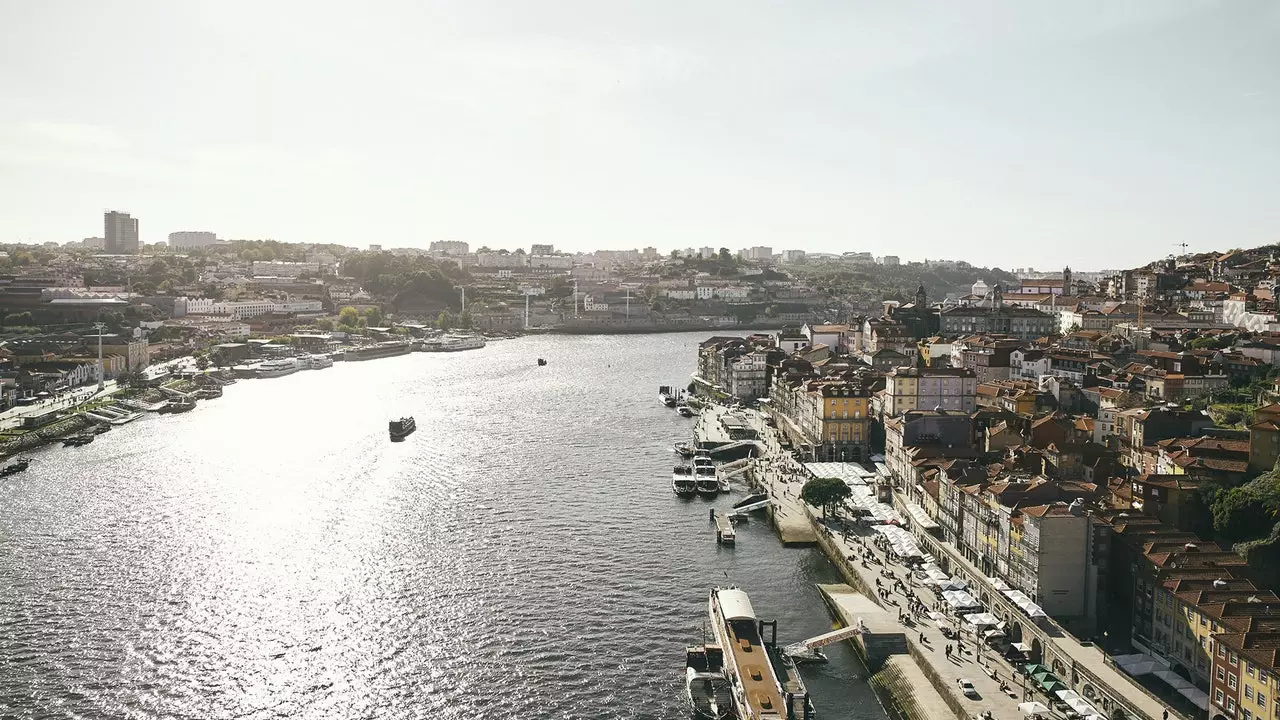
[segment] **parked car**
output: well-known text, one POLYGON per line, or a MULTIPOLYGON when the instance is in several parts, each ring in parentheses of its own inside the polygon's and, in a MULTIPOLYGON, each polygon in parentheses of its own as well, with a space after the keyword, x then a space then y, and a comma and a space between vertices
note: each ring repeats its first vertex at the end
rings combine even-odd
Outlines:
POLYGON ((957 685, 965 696, 971 698, 977 698, 979 695, 972 681, 964 678, 957 679, 957 685))

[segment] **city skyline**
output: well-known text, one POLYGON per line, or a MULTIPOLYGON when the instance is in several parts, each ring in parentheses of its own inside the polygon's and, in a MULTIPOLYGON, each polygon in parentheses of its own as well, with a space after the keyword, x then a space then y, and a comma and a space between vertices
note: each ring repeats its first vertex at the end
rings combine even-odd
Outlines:
POLYGON ((63 242, 97 234, 102 211, 116 208, 143 219, 141 242, 163 241, 170 232, 211 227, 224 237, 272 237, 288 242, 424 247, 443 238, 499 248, 547 244, 569 250, 754 246, 964 260, 979 266, 1128 267, 1173 253, 1256 246, 1276 241, 1280 212, 1270 200, 1280 189, 1275 67, 1280 66, 1277 7, 1189 3, 970 4, 962 10, 817 3, 743 13, 741 5, 648 5, 642 10, 571 1, 534 10, 489 3, 386 4, 379 14, 352 18, 335 4, 180 6, 17 6, 1 11, 13 33, 1 51, 7 121, 0 145, 0 241, 63 242))

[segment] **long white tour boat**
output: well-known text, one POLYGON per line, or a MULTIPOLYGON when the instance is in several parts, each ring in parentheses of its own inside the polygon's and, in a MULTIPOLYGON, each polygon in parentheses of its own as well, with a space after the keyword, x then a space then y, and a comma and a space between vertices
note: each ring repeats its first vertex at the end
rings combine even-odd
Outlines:
POLYGON ((738 720, 813 720, 814 709, 803 683, 793 664, 778 650, 776 642, 776 623, 758 620, 746 592, 736 588, 713 588, 709 594, 708 612, 714 642, 687 651, 686 670, 686 689, 693 703, 695 717, 732 717, 738 720), (728 686, 728 698, 722 684, 716 682, 716 675, 722 675, 728 686), (766 626, 773 631, 770 641, 763 639, 766 626), (732 704, 732 715, 725 712, 726 701, 732 704))
POLYGON ((479 335, 460 333, 450 333, 436 339, 425 341, 420 348, 427 352, 453 352, 483 348, 487 345, 485 338, 479 335))
POLYGON ((256 377, 261 378, 268 378, 279 377, 291 374, 298 371, 299 365, 297 358, 278 358, 264 361, 257 366, 256 377))

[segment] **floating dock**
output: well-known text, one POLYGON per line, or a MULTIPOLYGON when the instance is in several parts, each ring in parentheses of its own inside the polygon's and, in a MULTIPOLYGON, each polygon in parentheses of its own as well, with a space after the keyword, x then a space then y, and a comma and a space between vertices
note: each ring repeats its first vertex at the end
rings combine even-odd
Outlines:
POLYGON ((718 544, 727 545, 734 545, 736 541, 736 532, 728 515, 712 510, 712 518, 716 525, 716 536, 718 544))

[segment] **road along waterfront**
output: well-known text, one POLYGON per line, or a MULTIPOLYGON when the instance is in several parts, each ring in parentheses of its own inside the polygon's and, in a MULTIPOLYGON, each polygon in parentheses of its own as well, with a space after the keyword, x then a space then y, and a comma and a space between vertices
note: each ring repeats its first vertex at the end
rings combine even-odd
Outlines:
MULTIPOLYGON (((678 718, 686 711, 681 694, 684 647, 701 641, 708 586, 736 584, 747 590, 761 617, 779 619, 779 639, 788 643, 828 631, 832 620, 814 585, 841 581, 818 548, 783 548, 764 522, 740 526, 736 549, 716 546, 707 508, 728 508, 732 498, 679 500, 670 491, 671 441, 689 438, 692 423, 654 401, 656 386, 688 379, 698 334, 651 336, 525 337, 464 354, 421 353, 229 386, 222 397, 181 415, 141 418, 74 452, 35 451, 30 471, 0 481, 0 712, 7 717, 256 718, 678 718), (419 430, 402 444, 387 441, 387 420, 414 414, 419 430)), ((885 717, 850 649, 831 648, 832 663, 804 669, 820 716, 871 720, 885 717)))

